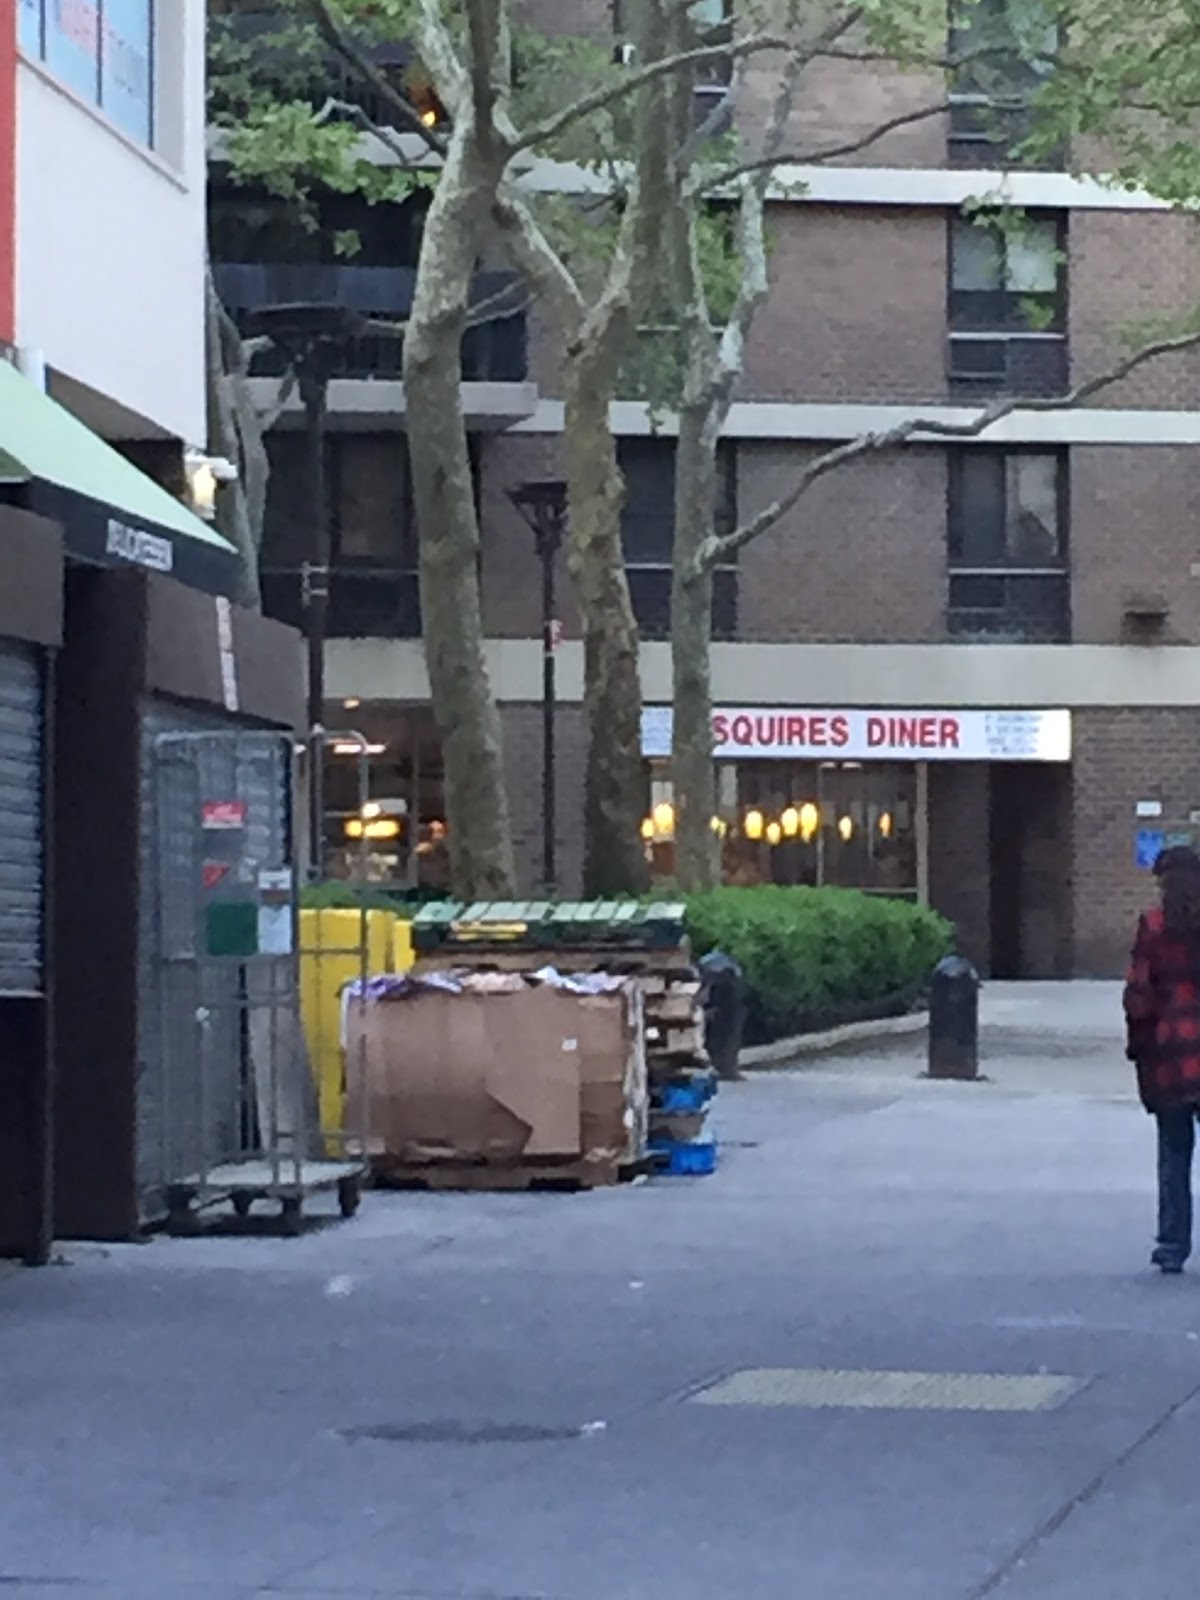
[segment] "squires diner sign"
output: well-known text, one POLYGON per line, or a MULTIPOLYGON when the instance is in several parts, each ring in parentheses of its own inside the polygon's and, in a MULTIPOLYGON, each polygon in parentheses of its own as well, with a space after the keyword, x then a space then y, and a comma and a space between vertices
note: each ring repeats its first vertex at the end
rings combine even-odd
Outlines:
MULTIPOLYGON (((714 751, 719 759, 979 761, 1069 762, 1071 754, 1071 716, 1068 710, 913 710, 858 708, 848 709, 763 707, 716 709, 712 723, 714 751)), ((669 757, 673 722, 670 707, 650 706, 643 713, 643 754, 652 759, 669 757)))

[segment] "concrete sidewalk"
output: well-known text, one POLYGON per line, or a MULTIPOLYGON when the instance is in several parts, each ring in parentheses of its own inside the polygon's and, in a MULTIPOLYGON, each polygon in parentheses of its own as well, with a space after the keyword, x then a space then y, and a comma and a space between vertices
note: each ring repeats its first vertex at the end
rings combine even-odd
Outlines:
POLYGON ((917 1046, 757 1078, 724 1092, 717 1113, 726 1153, 718 1176, 569 1197, 371 1195, 358 1220, 293 1241, 213 1240, 69 1251, 73 1266, 0 1278, 0 1362, 7 1399, 0 1467, 0 1590, 21 1597, 79 1594, 82 1600, 317 1600, 729 1600, 983 1600, 1182 1600, 1195 1592, 1189 1481, 1200 1408, 1200 1283, 1150 1274, 1153 1130, 1133 1098, 1110 986, 986 992, 989 1083, 924 1082, 917 1046), (854 1374, 932 1374, 919 1383, 854 1374), (903 1408, 873 1408, 887 1385, 903 1408))

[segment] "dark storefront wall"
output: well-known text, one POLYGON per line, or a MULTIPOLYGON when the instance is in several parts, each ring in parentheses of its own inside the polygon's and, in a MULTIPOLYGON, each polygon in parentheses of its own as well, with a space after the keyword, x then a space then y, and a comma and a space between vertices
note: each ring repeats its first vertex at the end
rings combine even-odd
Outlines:
POLYGON ((50 875, 48 840, 52 797, 46 759, 51 727, 50 698, 55 652, 62 634, 62 537, 56 525, 20 511, 0 506, 0 1255, 18 1255, 34 1263, 47 1259, 53 1234, 50 1183, 51 992, 54 973, 53 951, 46 930, 46 885, 50 875))
MULTIPOLYGON (((931 904, 957 926, 961 950, 988 976, 1066 978, 1076 970, 1072 873, 1075 793, 1072 765, 1060 763, 929 762, 924 782, 916 762, 825 763, 760 760, 718 763, 726 882, 830 883, 916 899, 924 886, 931 904), (812 839, 748 840, 743 835, 747 810, 762 810, 764 824, 811 804, 818 808, 818 830, 812 839)), ((329 719, 358 729, 373 743, 371 797, 411 799, 415 752, 422 781, 420 801, 423 830, 442 820, 440 746, 428 707, 373 705, 330 708, 329 719)), ((501 708, 520 893, 536 893, 540 874, 541 821, 540 706, 508 703, 501 708)), ((564 894, 580 893, 584 727, 580 707, 559 707, 558 835, 564 894)), ((329 863, 335 872, 356 802, 350 763, 330 780, 328 828, 329 863)), ((402 837, 381 842, 374 853, 379 880, 407 886, 410 862, 402 837)), ((667 766, 647 763, 647 815, 670 798, 667 766)), ((444 851, 421 856, 415 871, 421 888, 441 888, 444 851)), ((658 875, 669 878, 674 862, 668 837, 647 842, 658 875)))
POLYGON ((1071 977, 1074 967, 1074 910, 1071 879, 1072 767, 1054 764, 997 763, 931 766, 929 779, 930 903, 957 927, 960 950, 986 975, 1001 979, 1050 979, 1071 977))
POLYGON ((232 611, 237 710, 227 709, 228 673, 224 671, 215 599, 154 574, 75 567, 66 575, 66 641, 59 664, 56 700, 57 870, 52 904, 59 979, 55 994, 56 1060, 55 1202, 57 1231, 64 1237, 127 1239, 139 1229, 139 1114, 145 1133, 150 1109, 139 1102, 140 1048, 153 1043, 142 1031, 143 887, 146 816, 144 750, 147 707, 231 726, 298 728, 302 721, 303 670, 298 638, 291 630, 250 613, 232 611))

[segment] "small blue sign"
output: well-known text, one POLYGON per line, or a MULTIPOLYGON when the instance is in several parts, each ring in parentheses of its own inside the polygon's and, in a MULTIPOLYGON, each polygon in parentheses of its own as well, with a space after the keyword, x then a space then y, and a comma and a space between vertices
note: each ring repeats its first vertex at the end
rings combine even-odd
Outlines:
POLYGON ((1165 832, 1160 829, 1138 829, 1135 834, 1135 863, 1138 870, 1151 871, 1165 846, 1166 838, 1165 832))

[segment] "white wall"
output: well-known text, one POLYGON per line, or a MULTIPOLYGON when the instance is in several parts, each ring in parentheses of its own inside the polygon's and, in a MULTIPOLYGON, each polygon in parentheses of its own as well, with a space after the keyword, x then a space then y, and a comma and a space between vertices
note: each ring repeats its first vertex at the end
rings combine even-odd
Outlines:
MULTIPOLYGON (((1195 707, 1200 701, 1200 647, 963 644, 899 645, 719 643, 713 646, 713 696, 715 703, 734 707, 774 706, 985 708, 1195 707)), ((431 691, 420 641, 331 639, 327 648, 327 691, 330 699, 426 701, 431 691)), ((539 702, 542 694, 540 640, 491 640, 485 645, 493 691, 501 702, 539 702)), ((672 696, 670 646, 651 642, 640 646, 642 692, 648 704, 669 704, 672 696)), ((583 700, 583 648, 578 641, 566 641, 559 652, 558 693, 564 704, 583 700)))
POLYGON ((204 0, 166 0, 159 8, 158 88, 159 152, 149 153, 115 131, 100 112, 83 105, 41 68, 23 60, 19 68, 17 188, 17 343, 42 350, 50 367, 72 379, 68 402, 96 426, 100 416, 112 416, 114 433, 167 433, 198 444, 205 440, 203 292, 205 233, 204 0), (119 410, 77 403, 76 384, 108 398, 138 419, 118 423, 119 410))

